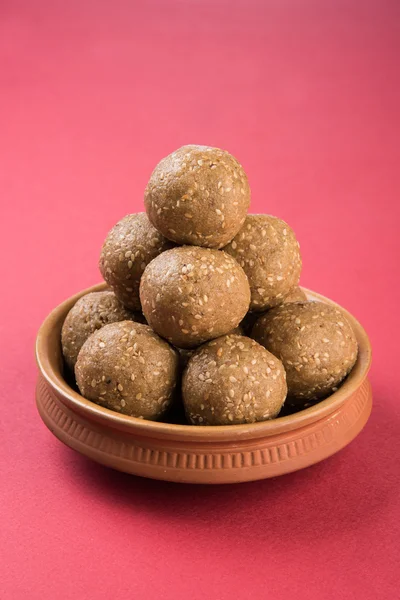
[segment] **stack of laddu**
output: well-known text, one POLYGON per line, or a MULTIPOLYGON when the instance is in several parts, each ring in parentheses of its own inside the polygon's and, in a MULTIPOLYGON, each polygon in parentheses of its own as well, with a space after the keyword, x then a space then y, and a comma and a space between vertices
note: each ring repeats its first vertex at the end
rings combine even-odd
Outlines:
POLYGON ((110 231, 101 250, 100 270, 109 287, 108 291, 94 292, 80 298, 67 316, 62 329, 62 347, 67 367, 74 371, 78 387, 84 397, 102 406, 126 415, 151 420, 163 420, 174 405, 183 402, 187 420, 192 425, 227 425, 256 422, 278 417, 285 402, 299 409, 334 392, 353 367, 357 357, 357 343, 351 327, 340 310, 320 302, 309 302, 298 285, 302 266, 299 245, 291 228, 276 216, 247 214, 250 202, 250 189, 244 169, 232 155, 218 148, 191 145, 183 147, 161 160, 150 177, 145 194, 146 213, 127 215, 110 231))

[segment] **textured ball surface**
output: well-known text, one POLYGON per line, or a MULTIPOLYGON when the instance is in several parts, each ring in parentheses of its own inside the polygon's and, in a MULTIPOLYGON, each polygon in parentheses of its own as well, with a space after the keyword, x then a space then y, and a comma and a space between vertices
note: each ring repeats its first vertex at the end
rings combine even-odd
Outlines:
POLYGON ((213 248, 220 248, 227 244, 236 234, 244 222, 250 202, 250 190, 246 174, 238 161, 226 151, 205 146, 188 145, 179 149, 160 161, 151 176, 146 189, 145 198, 146 211, 152 224, 166 237, 180 244, 189 244, 213 248))
POLYGON ((63 354, 66 362, 70 369, 74 369, 80 349, 91 334, 106 325, 115 322, 129 320, 143 322, 145 318, 139 313, 134 313, 125 308, 111 291, 102 291, 87 294, 79 299, 71 309, 65 319, 62 329, 61 337, 63 354))
POLYGON ((184 246, 165 252, 152 261, 146 268, 140 284, 140 297, 144 314, 150 326, 161 336, 179 348, 191 348, 211 339, 227 333, 238 325, 248 310, 250 295, 249 285, 244 271, 232 257, 223 252, 192 246, 184 246))
POLYGON ((280 358, 286 370, 289 399, 301 403, 307 401, 320 399, 335 391, 340 383, 351 370, 356 361, 358 351, 356 338, 350 325, 340 310, 321 302, 304 302, 300 303, 285 304, 270 310, 257 320, 252 331, 252 337, 276 356, 280 358))
POLYGON ((233 335, 227 335, 209 342, 196 351, 190 359, 183 376, 182 389, 185 411, 190 422, 195 425, 230 425, 262 421, 276 417, 281 409, 285 400, 287 389, 283 364, 263 347, 248 337, 233 335))
POLYGON ((147 264, 154 258, 164 251, 172 247, 172 243, 161 235, 153 226, 148 219, 146 213, 139 213, 126 216, 115 225, 108 234, 101 251, 99 267, 104 279, 113 290, 118 298, 126 307, 137 311, 141 310, 139 295, 139 285, 142 274, 147 264))
POLYGON ((248 215, 241 229, 224 250, 234 257, 244 269, 248 278, 251 290, 251 299, 250 310, 255 311, 262 311, 282 303, 283 299, 298 285, 302 265, 298 242, 292 229, 283 221, 275 217, 267 215, 248 215))
MULTIPOLYGON (((243 335, 250 335, 253 327, 258 318, 265 313, 253 312, 248 312, 244 318, 240 325, 243 335)), ((290 303, 294 302, 303 301, 303 302, 307 301, 307 297, 303 290, 299 287, 296 287, 286 296, 282 300, 282 304, 290 303)))
POLYGON ((127 321, 107 325, 90 336, 81 349, 75 368, 76 381, 82 396, 100 405, 123 414, 151 420, 161 419, 171 405, 178 378, 178 357, 176 352, 163 340, 156 335, 148 326, 127 321))

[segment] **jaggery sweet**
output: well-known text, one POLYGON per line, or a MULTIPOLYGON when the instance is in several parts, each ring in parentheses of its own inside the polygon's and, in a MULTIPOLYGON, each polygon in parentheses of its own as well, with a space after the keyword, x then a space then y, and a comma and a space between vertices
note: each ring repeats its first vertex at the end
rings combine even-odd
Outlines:
POLYGON ((152 173, 145 192, 145 207, 150 220, 157 229, 166 237, 179 244, 188 244, 214 248, 220 248, 227 244, 236 234, 244 222, 250 202, 250 190, 246 174, 238 161, 226 151, 206 146, 188 145, 180 148, 160 161, 152 173))
POLYGON ((285 304, 270 310, 257 320, 252 331, 252 337, 281 360, 286 370, 288 390, 288 399, 293 403, 302 403, 320 399, 335 391, 354 365, 357 358, 357 341, 351 326, 339 309, 321 302, 297 302, 285 304))
POLYGON ((179 373, 179 359, 172 347, 153 332, 149 326, 128 321, 124 321, 107 325, 91 335, 81 348, 75 368, 76 381, 82 396, 102 406, 127 415, 152 420, 161 419, 172 404, 179 373))
POLYGON ((248 337, 235 335, 225 335, 205 344, 192 355, 184 372, 182 386, 183 401, 188 419, 193 425, 229 425, 261 421, 277 417, 285 401, 287 389, 284 369, 282 363, 262 346, 248 337))
POLYGON ((298 286, 302 263, 299 249, 299 245, 292 229, 282 220, 269 215, 248 215, 242 227, 230 243, 223 250, 234 257, 243 268, 248 278, 251 291, 250 311, 260 312, 282 303, 283 299, 298 286))
POLYGON ((243 270, 233 258, 224 252, 193 246, 183 246, 166 251, 153 260, 145 269, 140 283, 140 298, 144 314, 149 325, 160 335, 179 348, 195 347, 208 340, 226 334, 238 326, 248 309, 250 300, 250 290, 246 275, 243 270))

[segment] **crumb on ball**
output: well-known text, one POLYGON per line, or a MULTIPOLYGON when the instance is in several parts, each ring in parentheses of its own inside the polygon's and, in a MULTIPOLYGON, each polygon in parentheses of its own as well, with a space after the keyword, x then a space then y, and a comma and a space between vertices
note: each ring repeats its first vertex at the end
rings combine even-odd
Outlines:
POLYGON ((276 417, 279 413, 285 401, 287 390, 285 372, 282 362, 256 342, 248 337, 235 335, 226 335, 209 342, 196 351, 190 359, 183 376, 182 389, 185 411, 190 422, 195 425, 231 425, 262 421, 276 417))
POLYGON ((142 274, 147 264, 154 258, 164 251, 171 248, 173 244, 159 233, 153 226, 144 212, 125 216, 110 230, 102 247, 100 258, 99 267, 103 277, 121 302, 127 307, 136 311, 141 310, 139 295, 139 285, 142 274))
POLYGON ((102 406, 123 414, 150 420, 158 420, 163 416, 172 404, 179 373, 179 360, 176 352, 146 325, 125 321, 107 325, 90 336, 82 347, 75 368, 76 381, 82 396, 102 406))
POLYGON ((206 146, 188 145, 179 149, 160 161, 153 172, 148 183, 145 194, 145 207, 150 220, 157 229, 166 237, 179 244, 188 244, 213 248, 222 248, 235 236, 244 222, 250 202, 250 190, 246 174, 238 161, 226 151, 206 146))
POLYGON ((140 322, 144 322, 144 317, 139 313, 134 313, 123 306, 112 291, 101 291, 89 293, 81 297, 70 310, 67 315, 63 324, 61 335, 62 349, 64 358, 69 368, 73 370, 77 360, 79 352, 84 343, 92 333, 106 325, 115 322, 129 320, 140 322))
POLYGON ((249 306, 250 292, 248 281, 244 271, 232 257, 220 251, 192 246, 176 247, 163 253, 152 261, 146 268, 140 284, 140 296, 144 314, 150 326, 161 336, 179 348, 191 348, 213 338, 226 334, 239 325, 249 306))
POLYGON ((280 359, 284 365, 287 374, 288 398, 290 402, 302 403, 320 399, 337 390, 338 386, 351 370, 356 361, 358 349, 355 335, 350 324, 339 309, 321 302, 297 302, 285 304, 270 310, 257 320, 252 331, 252 337, 280 359))
POLYGON ((298 242, 292 229, 282 220, 269 215, 248 215, 242 227, 230 243, 223 250, 234 257, 243 268, 248 278, 251 291, 251 297, 250 310, 258 312, 281 304, 284 298, 298 285, 302 265, 298 242))

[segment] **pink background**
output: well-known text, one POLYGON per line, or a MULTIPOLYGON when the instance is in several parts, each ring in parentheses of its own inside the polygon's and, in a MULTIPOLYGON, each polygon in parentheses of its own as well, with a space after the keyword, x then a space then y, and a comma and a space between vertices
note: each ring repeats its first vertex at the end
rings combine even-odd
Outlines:
POLYGON ((399 105, 400 2, 381 1, 247 0, 56 1, 1 0, 0 5, 0 77, 1 327, 0 597, 4 600, 89 599, 262 599, 395 599, 399 557, 399 328, 399 105), (151 171, 160 158, 185 143, 216 145, 230 150, 245 165, 253 191, 252 211, 268 212, 286 219, 299 235, 304 261, 302 284, 335 299, 356 315, 370 333, 374 354, 371 377, 375 402, 372 416, 362 435, 339 455, 304 471, 273 480, 223 487, 181 486, 126 476, 95 465, 57 442, 42 424, 34 406, 35 367, 33 353, 35 334, 46 314, 65 297, 100 280, 97 265, 99 250, 107 230, 126 213, 142 210, 143 189, 151 171))

